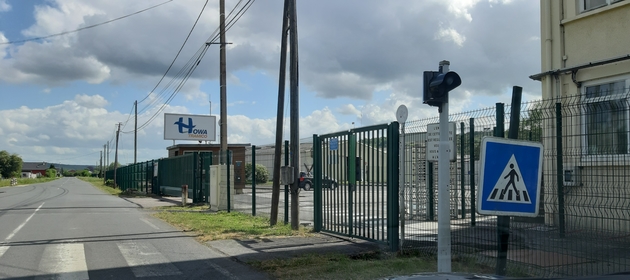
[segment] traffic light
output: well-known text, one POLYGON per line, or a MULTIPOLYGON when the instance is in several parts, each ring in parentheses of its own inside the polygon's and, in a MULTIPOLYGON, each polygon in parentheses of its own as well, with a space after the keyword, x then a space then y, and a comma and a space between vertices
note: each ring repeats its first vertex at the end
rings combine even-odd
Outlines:
POLYGON ((439 106, 448 100, 448 92, 452 90, 461 85, 461 79, 456 72, 452 72, 442 73, 435 71, 425 71, 423 78, 424 78, 423 93, 424 103, 433 106, 439 106))

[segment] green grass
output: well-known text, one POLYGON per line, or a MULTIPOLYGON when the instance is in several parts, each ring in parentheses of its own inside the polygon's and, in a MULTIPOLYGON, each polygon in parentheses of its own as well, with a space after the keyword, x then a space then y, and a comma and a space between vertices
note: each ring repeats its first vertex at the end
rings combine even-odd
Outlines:
POLYGON ((214 240, 231 239, 247 239, 269 237, 304 236, 309 234, 311 230, 302 227, 297 231, 293 231, 289 225, 279 224, 273 227, 269 225, 269 219, 262 217, 257 217, 237 212, 214 212, 202 211, 205 206, 193 206, 189 207, 172 207, 153 214, 155 216, 185 231, 191 232, 202 242, 214 240))
MULTIPOLYGON (((34 178, 36 179, 28 178, 17 178, 18 186, 28 185, 33 184, 49 182, 54 180, 58 178, 55 178, 42 177, 40 178, 34 178)), ((11 179, 4 179, 0 180, 0 187, 5 187, 10 186, 11 179)))
MULTIPOLYGON (((289 259, 279 259, 263 261, 256 261, 248 264, 267 273, 275 279, 377 279, 390 276, 398 276, 409 275, 426 272, 437 272, 437 261, 435 256, 419 255, 402 255, 378 252, 370 252, 351 256, 336 253, 332 254, 319 255, 311 254, 289 259)), ((452 271, 467 273, 473 273, 494 274, 494 268, 482 266, 472 261, 466 260, 453 260, 452 265, 452 271)))
POLYGON ((140 192, 124 192, 117 188, 116 189, 105 185, 102 178, 90 177, 76 177, 82 180, 90 183, 96 187, 104 192, 109 194, 114 195, 121 197, 147 197, 147 194, 140 192))

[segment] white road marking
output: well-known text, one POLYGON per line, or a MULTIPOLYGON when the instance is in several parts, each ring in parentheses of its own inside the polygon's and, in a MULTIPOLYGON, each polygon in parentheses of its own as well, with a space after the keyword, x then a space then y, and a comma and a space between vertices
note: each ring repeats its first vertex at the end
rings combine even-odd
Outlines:
POLYGON ((127 263, 136 277, 156 277, 167 276, 180 275, 183 273, 178 269, 153 246, 149 243, 143 242, 135 242, 130 242, 117 243, 117 245, 120 251, 127 262, 127 263))
POLYGON ((2 257, 10 247, 11 246, 0 246, 0 257, 2 257))
POLYGON ((153 228, 157 230, 161 229, 149 221, 143 218, 139 219, 141 220, 153 228))
POLYGON ((81 243, 67 243, 63 244, 53 244, 46 246, 39 265, 39 269, 44 275, 36 277, 38 279, 72 280, 89 279, 88 270, 84 250, 84 245, 81 243))
POLYGON ((40 210, 40 209, 44 204, 43 202, 27 219, 14 230, 9 234, 5 240, 6 241, 8 241, 14 237, 17 232, 23 228, 26 224, 36 213, 36 212, 40 210))

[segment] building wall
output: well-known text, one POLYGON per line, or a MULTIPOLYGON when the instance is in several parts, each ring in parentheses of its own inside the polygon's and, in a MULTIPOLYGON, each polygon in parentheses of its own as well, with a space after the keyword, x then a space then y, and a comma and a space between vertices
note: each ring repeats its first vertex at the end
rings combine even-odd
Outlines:
MULTIPOLYGON (((627 169, 630 162, 627 155, 616 155, 607 157, 588 155, 586 150, 585 111, 586 105, 582 104, 586 86, 618 80, 627 80, 626 85, 630 84, 630 59, 577 70, 574 74, 567 72, 541 77, 543 99, 562 102, 563 109, 563 124, 562 137, 564 169, 573 171, 579 174, 579 184, 564 184, 565 198, 566 225, 568 229, 597 228, 609 231, 623 231, 630 232, 630 221, 623 212, 630 204, 630 174, 622 171, 627 169)), ((583 0, 563 0, 555 1, 541 0, 541 72, 550 71, 578 66, 624 56, 630 55, 630 37, 628 33, 630 26, 630 1, 622 1, 588 11, 583 11, 582 4, 583 0)), ((565 171, 556 170, 556 159, 552 154, 556 149, 556 124, 553 118, 545 119, 543 144, 547 153, 544 159, 545 205, 545 222, 550 225, 558 225, 557 173, 565 171)), ((545 102, 547 110, 553 117, 555 102, 545 102)))

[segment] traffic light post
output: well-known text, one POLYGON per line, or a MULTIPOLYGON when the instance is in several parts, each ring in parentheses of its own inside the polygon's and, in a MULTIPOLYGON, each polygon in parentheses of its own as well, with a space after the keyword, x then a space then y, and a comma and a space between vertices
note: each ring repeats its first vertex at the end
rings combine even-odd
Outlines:
POLYGON ((441 61, 439 64, 439 72, 429 71, 424 71, 424 82, 423 91, 424 103, 429 105, 438 107, 440 115, 440 141, 438 159, 438 262, 438 272, 451 272, 451 241, 450 218, 450 176, 449 172, 450 168, 448 148, 450 148, 448 139, 449 137, 449 121, 448 92, 461 85, 461 79, 457 73, 453 72, 449 72, 449 61, 441 61))

